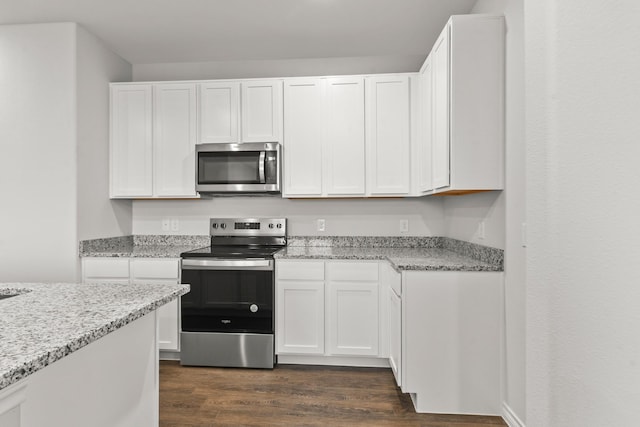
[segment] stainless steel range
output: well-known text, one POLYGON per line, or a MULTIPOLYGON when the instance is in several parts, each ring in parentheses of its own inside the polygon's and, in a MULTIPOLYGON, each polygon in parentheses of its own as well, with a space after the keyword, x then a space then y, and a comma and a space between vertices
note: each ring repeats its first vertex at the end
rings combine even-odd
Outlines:
POLYGON ((191 292, 181 298, 181 365, 262 368, 273 368, 275 362, 274 339, 274 304, 275 300, 274 253, 286 246, 286 218, 210 218, 211 246, 182 253, 182 282, 191 284, 191 292))

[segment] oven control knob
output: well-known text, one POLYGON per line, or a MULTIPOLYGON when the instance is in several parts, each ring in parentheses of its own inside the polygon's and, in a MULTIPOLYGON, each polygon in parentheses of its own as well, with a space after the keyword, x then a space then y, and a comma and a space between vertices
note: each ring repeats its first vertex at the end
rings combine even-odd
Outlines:
POLYGON ((250 311, 253 313, 256 313, 258 310, 258 306, 256 304, 252 304, 250 307, 250 311))
POLYGON ((223 230, 224 229, 226 228, 226 224, 225 223, 221 223, 220 226, 223 230))
POLYGON ((218 224, 217 223, 213 223, 212 226, 215 230, 216 229, 218 228, 218 224))
POLYGON ((282 224, 280 223, 278 223, 277 226, 278 229, 282 228, 282 224))
POLYGON ((272 223, 271 223, 267 226, 271 229, 275 228, 274 227, 274 224, 272 223))

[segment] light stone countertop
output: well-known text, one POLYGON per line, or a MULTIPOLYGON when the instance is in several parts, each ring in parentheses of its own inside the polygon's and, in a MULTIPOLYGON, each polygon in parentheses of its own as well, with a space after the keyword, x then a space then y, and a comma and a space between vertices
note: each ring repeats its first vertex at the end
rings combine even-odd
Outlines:
MULTIPOLYGON (((443 237, 420 237, 314 236, 289 236, 287 248, 275 254, 275 259, 339 259, 362 260, 388 260, 397 271, 409 270, 468 271, 503 271, 503 250, 443 237)), ((109 257, 178 258, 182 252, 209 245, 209 236, 149 235, 135 235, 80 242, 80 257, 109 257)))
POLYGON ((308 246, 290 246, 275 255, 275 259, 338 259, 361 260, 388 260, 396 271, 413 270, 462 271, 502 271, 502 264, 484 262, 474 258, 443 248, 424 248, 384 247, 375 248, 365 247, 330 247, 308 246))
POLYGON ((189 291, 189 285, 167 284, 96 284, 44 283, 0 283, 0 295, 20 294, 6 299, 0 299, 0 390, 18 381, 108 334, 136 320, 189 291))

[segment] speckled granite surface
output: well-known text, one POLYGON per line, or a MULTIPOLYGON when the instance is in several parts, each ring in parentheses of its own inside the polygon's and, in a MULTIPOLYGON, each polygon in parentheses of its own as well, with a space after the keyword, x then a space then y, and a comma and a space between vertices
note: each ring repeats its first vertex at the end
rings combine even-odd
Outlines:
POLYGON ((100 338, 130 323, 189 291, 189 285, 145 284, 50 284, 0 283, 0 295, 21 294, 14 297, 0 300, 0 389, 3 389, 100 338))
POLYGON ((81 241, 79 245, 79 253, 80 257, 131 257, 154 258, 178 258, 182 252, 210 245, 210 236, 199 236, 173 235, 137 235, 135 236, 128 236, 98 239, 81 241))
MULTIPOLYGON (((469 271, 503 271, 503 250, 444 237, 423 237, 409 236, 387 237, 351 236, 288 236, 288 247, 274 256, 280 259, 333 259, 388 260, 398 270, 446 270, 469 271)), ((166 257, 177 258, 182 252, 210 245, 209 236, 149 235, 142 235, 80 242, 80 256, 113 257, 166 257)))
POLYGON ((306 237, 300 236, 289 239, 287 248, 274 256, 279 259, 328 259, 389 260, 396 270, 485 271, 503 271, 503 251, 499 249, 478 245, 471 243, 443 237, 340 237, 332 236, 322 237, 312 236, 306 237))

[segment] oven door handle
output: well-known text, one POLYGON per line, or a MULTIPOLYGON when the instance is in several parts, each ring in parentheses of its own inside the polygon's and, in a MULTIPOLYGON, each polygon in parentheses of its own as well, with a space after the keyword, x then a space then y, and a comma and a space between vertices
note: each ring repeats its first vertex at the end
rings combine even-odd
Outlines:
POLYGON ((182 259, 182 269, 191 270, 264 270, 269 271, 274 269, 274 261, 269 259, 257 259, 182 259))

